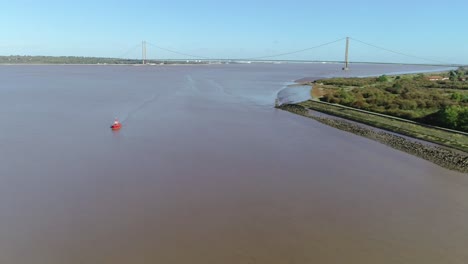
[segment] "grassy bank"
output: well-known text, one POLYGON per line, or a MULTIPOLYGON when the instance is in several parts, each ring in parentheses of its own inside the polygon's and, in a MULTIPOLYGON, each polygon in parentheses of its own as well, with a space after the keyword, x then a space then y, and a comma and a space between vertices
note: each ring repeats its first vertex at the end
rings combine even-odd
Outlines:
POLYGON ((311 101, 308 101, 298 104, 306 109, 310 109, 362 123, 372 126, 415 138, 423 140, 468 152, 468 136, 458 133, 446 131, 415 123, 405 121, 394 118, 371 114, 340 106, 311 101))

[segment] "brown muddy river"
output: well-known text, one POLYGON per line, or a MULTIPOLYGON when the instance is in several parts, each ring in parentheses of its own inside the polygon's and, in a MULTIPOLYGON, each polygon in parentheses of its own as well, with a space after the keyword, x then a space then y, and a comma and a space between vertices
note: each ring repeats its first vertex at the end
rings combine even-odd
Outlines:
POLYGON ((351 72, 343 73, 337 64, 248 64, 236 65, 135 67, 131 66, 0 66, 0 263, 11 264, 213 264, 266 263, 270 264, 335 263, 425 263, 468 263, 468 176, 447 170, 420 159, 367 139, 328 127, 312 120, 272 108, 277 93, 289 82, 305 77, 324 77, 336 75, 363 75, 410 71, 430 71, 436 67, 385 65, 353 65, 351 72), (119 117, 125 126, 118 133, 108 129, 114 117, 119 117))

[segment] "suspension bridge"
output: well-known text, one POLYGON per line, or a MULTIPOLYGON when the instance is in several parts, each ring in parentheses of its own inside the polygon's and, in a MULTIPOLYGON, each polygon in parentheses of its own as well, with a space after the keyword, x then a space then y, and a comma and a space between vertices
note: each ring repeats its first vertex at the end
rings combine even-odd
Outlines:
MULTIPOLYGON (((240 63, 261 62, 320 62, 343 63, 343 70, 349 70, 351 63, 383 63, 381 62, 357 61, 359 60, 350 61, 351 42, 362 46, 394 55, 395 58, 402 58, 411 59, 416 62, 407 63, 395 62, 386 62, 384 63, 407 64, 421 64, 430 65, 453 66, 463 66, 463 65, 427 58, 406 53, 383 47, 354 38, 350 37, 344 37, 335 40, 319 44, 311 47, 279 53, 262 56, 239 58, 216 58, 204 56, 197 54, 193 54, 181 51, 160 46, 150 42, 144 41, 132 47, 118 57, 120 59, 129 59, 131 58, 125 57, 139 49, 141 49, 141 64, 151 64, 163 61, 182 61, 193 62, 193 61, 209 63, 225 63, 236 62, 240 63), (299 60, 283 59, 284 57, 308 52, 314 50, 318 50, 321 48, 339 43, 343 41, 343 60, 336 60, 332 61, 322 60, 311 60, 303 59, 299 60), (147 47, 153 48, 159 51, 183 57, 183 59, 166 59, 148 58, 147 47)), ((135 56, 130 59, 138 59, 135 56)))

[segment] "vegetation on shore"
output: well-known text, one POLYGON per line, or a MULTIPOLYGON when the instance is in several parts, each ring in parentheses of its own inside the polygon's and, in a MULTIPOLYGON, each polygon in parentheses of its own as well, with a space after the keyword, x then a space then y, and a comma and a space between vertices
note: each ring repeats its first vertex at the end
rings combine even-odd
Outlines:
POLYGON ((386 76, 362 78, 335 78, 318 80, 314 82, 315 95, 319 94, 321 101, 337 104, 407 119, 425 124, 443 127, 468 132, 468 68, 461 68, 445 73, 434 75, 417 74, 396 76, 386 76))
MULTIPOLYGON (((0 56, 0 64, 124 64, 122 65, 131 64, 142 64, 142 60, 132 59, 113 58, 91 57, 63 56, 0 56)), ((147 60, 148 65, 149 64, 205 64, 208 62, 189 60, 191 61, 181 60, 174 61, 160 60, 147 60)))
POLYGON ((383 116, 371 114, 348 108, 342 107, 338 105, 325 104, 320 102, 312 101, 308 101, 297 104, 299 106, 308 109, 314 110, 335 116, 351 120, 358 122, 404 135, 419 139, 457 149, 463 151, 468 152, 468 137, 460 133, 456 133, 439 129, 426 126, 420 124, 383 116))

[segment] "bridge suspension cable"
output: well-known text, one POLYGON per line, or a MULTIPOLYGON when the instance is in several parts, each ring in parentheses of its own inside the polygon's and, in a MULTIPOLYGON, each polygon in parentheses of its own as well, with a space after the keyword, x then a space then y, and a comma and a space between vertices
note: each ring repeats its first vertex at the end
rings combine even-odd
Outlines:
POLYGON ((451 64, 446 62, 430 59, 421 57, 408 54, 393 50, 382 47, 372 44, 360 40, 353 38, 349 38, 351 39, 362 44, 382 50, 399 55, 417 59, 422 60, 435 62, 441 64, 451 64))
POLYGON ((132 52, 136 50, 136 49, 141 47, 141 44, 138 44, 130 48, 125 52, 121 54, 122 55, 115 57, 118 58, 125 58, 125 56, 126 56, 132 52))
MULTIPOLYGON (((225 60, 243 60, 247 61, 254 60, 260 60, 295 54, 315 49, 336 43, 347 39, 346 37, 335 40, 311 47, 293 51, 263 56, 254 57, 246 58, 231 58, 225 60)), ((449 65, 450 63, 445 62, 413 55, 389 49, 379 46, 354 38, 349 37, 354 41, 368 46, 398 55, 420 60, 435 62, 436 63, 449 65)), ((180 55, 192 58, 207 60, 219 60, 211 57, 197 55, 166 48, 158 45, 156 45, 150 42, 146 42, 146 44, 161 50, 180 55)), ((117 58, 123 58, 141 46, 143 44, 137 44, 129 49, 124 53, 117 58)))
POLYGON ((276 54, 271 55, 247 58, 243 60, 258 60, 276 57, 294 54, 303 52, 314 49, 329 45, 346 39, 346 37, 329 42, 325 43, 312 47, 298 50, 294 51, 276 54))
MULTIPOLYGON (((341 38, 336 40, 320 44, 320 45, 315 46, 298 50, 282 53, 275 54, 264 56, 236 59, 237 60, 258 60, 277 57, 294 54, 299 53, 318 48, 332 44, 347 39, 345 38, 341 38)), ((176 54, 184 56, 187 56, 195 58, 204 59, 210 60, 215 58, 212 58, 198 55, 190 54, 170 49, 159 46, 149 42, 147 42, 147 44, 157 48, 163 50, 176 54)))
POLYGON ((184 56, 186 56, 194 58, 205 59, 209 60, 213 58, 191 54, 186 53, 173 50, 162 47, 149 42, 146 42, 147 44, 159 49, 176 54, 184 56))

